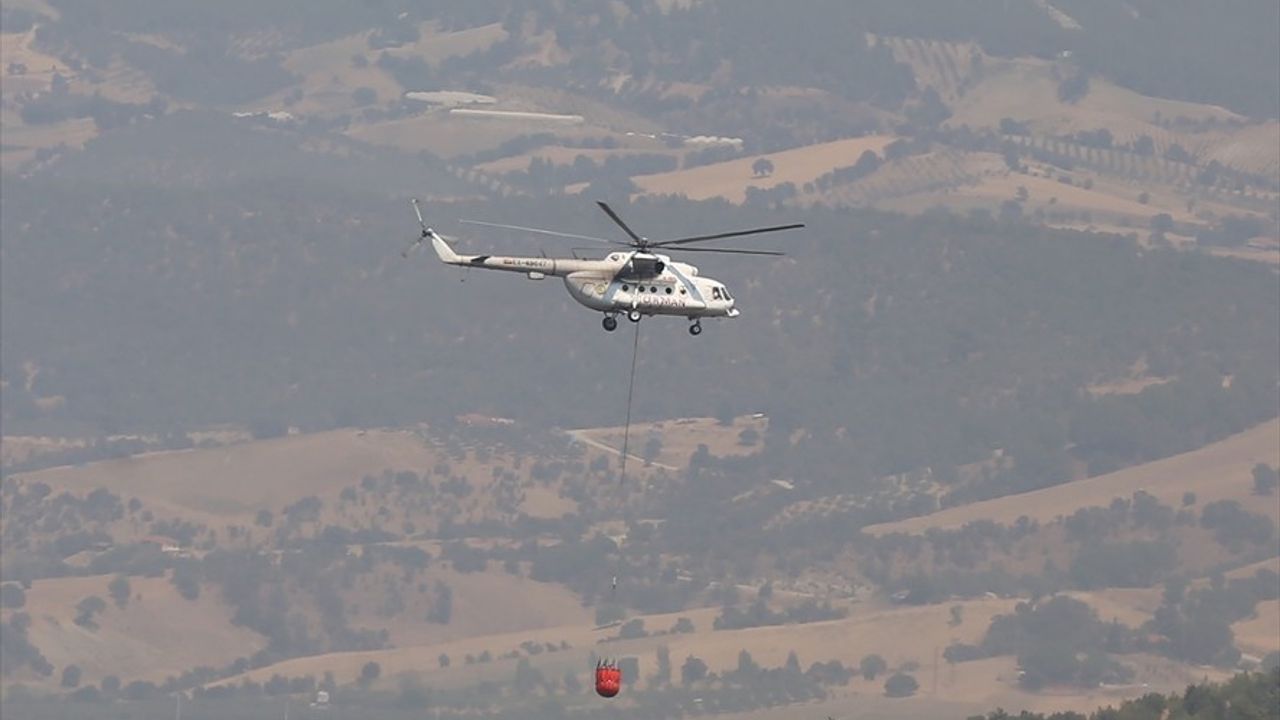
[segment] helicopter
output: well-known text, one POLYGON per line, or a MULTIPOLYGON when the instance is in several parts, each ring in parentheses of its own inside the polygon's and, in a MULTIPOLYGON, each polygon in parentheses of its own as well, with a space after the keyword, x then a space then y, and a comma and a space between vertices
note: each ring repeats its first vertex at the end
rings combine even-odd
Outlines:
POLYGON ((702 333, 702 318, 733 318, 739 315, 735 300, 724 283, 700 274, 695 265, 673 260, 662 251, 717 253, 762 256, 782 256, 782 252, 713 247, 688 247, 693 244, 714 240, 803 228, 805 224, 799 223, 653 241, 634 232, 606 202, 597 201, 597 205, 628 237, 627 242, 542 229, 472 220, 460 221, 464 223, 601 243, 616 248, 605 257, 596 259, 458 254, 445 238, 426 225, 416 198, 411 200, 422 233, 402 254, 406 257, 411 250, 429 240, 440 261, 448 265, 523 273, 530 279, 540 280, 550 276, 562 277, 571 298, 590 309, 603 313, 602 327, 609 333, 617 329, 620 314, 636 324, 645 316, 667 315, 687 317, 689 334, 696 336, 702 333))

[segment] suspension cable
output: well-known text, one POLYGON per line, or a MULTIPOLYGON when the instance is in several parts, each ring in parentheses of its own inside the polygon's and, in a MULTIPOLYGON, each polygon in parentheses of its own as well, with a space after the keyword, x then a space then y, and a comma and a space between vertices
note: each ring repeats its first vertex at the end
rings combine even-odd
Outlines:
POLYGON ((633 357, 631 363, 630 375, 626 407, 626 418, 624 426, 624 440, 622 450, 619 484, 621 485, 625 480, 626 467, 629 448, 629 434, 632 412, 632 405, 638 353, 638 346, 640 335, 640 322, 636 322, 633 346, 633 357))

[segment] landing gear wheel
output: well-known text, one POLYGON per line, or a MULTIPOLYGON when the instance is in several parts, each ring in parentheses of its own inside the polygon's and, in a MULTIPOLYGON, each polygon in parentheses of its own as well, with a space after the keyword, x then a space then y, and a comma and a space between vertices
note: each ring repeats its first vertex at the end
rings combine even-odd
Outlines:
POLYGON ((634 323, 637 323, 641 320, 642 316, 641 312, 635 309, 631 309, 633 310, 628 311, 627 316, 630 321, 634 323))
POLYGON ((616 330, 618 323, 616 318, 612 316, 605 316, 602 323, 604 329, 609 332, 616 330))
POLYGON ((694 336, 698 335, 702 332, 702 328, 700 322, 696 321, 689 326, 689 333, 694 336))

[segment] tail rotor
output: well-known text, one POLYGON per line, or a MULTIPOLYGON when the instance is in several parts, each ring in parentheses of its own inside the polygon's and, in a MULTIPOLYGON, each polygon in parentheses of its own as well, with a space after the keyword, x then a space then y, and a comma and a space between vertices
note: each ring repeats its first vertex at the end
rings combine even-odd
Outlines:
POLYGON ((430 237, 432 230, 426 225, 420 210, 417 198, 411 198, 411 203, 420 226, 421 230, 419 236, 407 247, 401 253, 402 257, 407 259, 410 253, 423 245, 424 241, 430 237))

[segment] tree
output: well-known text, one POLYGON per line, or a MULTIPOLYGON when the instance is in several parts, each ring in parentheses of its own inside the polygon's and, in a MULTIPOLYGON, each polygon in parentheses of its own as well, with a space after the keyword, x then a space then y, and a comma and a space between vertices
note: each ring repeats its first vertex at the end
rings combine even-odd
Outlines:
POLYGON ((1077 69, 1072 72, 1061 80, 1058 87, 1058 98, 1066 103, 1073 104, 1088 94, 1089 88, 1089 76, 1087 72, 1077 69))
POLYGON ((440 624, 448 624, 451 618, 452 610, 452 589, 442 581, 437 581, 435 589, 435 597, 430 610, 427 615, 427 621, 440 624))
POLYGON ((758 177, 764 177, 772 174, 775 168, 773 163, 768 158, 759 158, 753 163, 752 168, 753 176, 758 177))
POLYGON ((400 709, 414 709, 421 708, 427 705, 430 699, 429 691, 416 676, 405 675, 400 677, 399 688, 399 693, 394 704, 400 709))
POLYGON ((889 677, 884 685, 885 689, 885 694, 889 697, 908 697, 914 694, 918 689, 918 683, 912 676, 899 672, 889 677))
POLYGON ((1270 496, 1280 482, 1280 472, 1266 464, 1262 463, 1258 463, 1253 467, 1252 472, 1254 483, 1254 491, 1255 495, 1270 496))
POLYGON ((126 606, 131 595, 131 587, 127 577, 122 574, 115 576, 108 586, 109 593, 116 606, 123 609, 126 606))
POLYGON ((106 603, 99 596, 90 596, 81 600, 76 607, 78 613, 74 620, 75 624, 90 630, 96 630, 98 627, 92 616, 106 608, 106 603))
POLYGON ((622 658, 618 660, 617 665, 622 677, 623 683, 634 683, 640 676, 639 658, 632 656, 622 658))
POLYGON ((918 103, 908 107, 905 114, 910 121, 919 125, 929 128, 935 128, 951 116, 951 111, 942 101, 936 90, 931 86, 925 88, 918 103))
POLYGON ((803 672, 797 655, 793 649, 788 655, 784 665, 784 670, 788 675, 797 676, 801 675, 803 672))
POLYGON ((158 689, 155 684, 149 681, 139 681, 130 682, 123 690, 123 695, 127 700, 136 701, 145 700, 155 695, 158 689))
POLYGON ((660 454, 662 449, 662 442, 660 437, 656 435, 651 435, 646 442, 642 452, 642 457, 646 467, 651 465, 657 458, 660 454))
POLYGON ((521 657, 518 662, 515 671, 514 679, 513 683, 518 693, 525 694, 531 692, 544 683, 545 679, 540 671, 534 668, 527 657, 521 657))
POLYGON ((75 664, 65 666, 61 678, 61 686, 65 688, 75 688, 79 686, 81 679, 81 669, 75 664))
POLYGON ((1176 162, 1187 163, 1191 163, 1193 159, 1189 152, 1180 145, 1175 143, 1168 146, 1165 151, 1164 155, 1166 159, 1176 162))
POLYGON ((380 664, 374 661, 369 661, 364 664, 361 671, 358 682, 363 687, 367 687, 377 680, 381 673, 381 669, 380 664))
POLYGON ((1014 222, 1021 218, 1022 214, 1022 207, 1016 200, 1004 200, 999 207, 999 219, 1003 222, 1014 222))
POLYGON ((643 619, 635 618, 623 624, 619 631, 619 638, 624 639, 633 639, 642 638, 646 636, 643 619))
POLYGON ((625 618, 625 611, 623 607, 615 603, 604 603, 596 607, 595 618, 595 625, 602 626, 618 622, 625 618))
POLYGON ((0 585, 0 606, 7 609, 20 608, 24 606, 26 601, 25 592, 19 583, 4 583, 0 585))
POLYGON ((703 679, 707 676, 708 668, 705 662, 700 659, 693 656, 688 656, 681 669, 681 680, 683 685, 687 686, 703 679))
POLYGON ((669 649, 665 644, 658 647, 656 656, 657 666, 656 670, 650 681, 653 685, 667 685, 671 683, 672 672, 669 649))
POLYGON ((884 658, 877 654, 870 654, 863 657, 860 663, 859 668, 860 673, 867 681, 873 681, 879 674, 884 672, 889 668, 884 658))
POLYGON ((582 685, 577 672, 571 670, 566 672, 563 680, 564 688, 569 695, 578 695, 582 690, 582 685))
POLYGON ((448 668, 450 665, 450 659, 447 653, 441 653, 438 659, 439 667, 442 668, 448 668))
POLYGON ((171 583, 182 597, 190 601, 198 599, 200 593, 199 568, 195 563, 187 562, 176 566, 171 577, 171 583))

